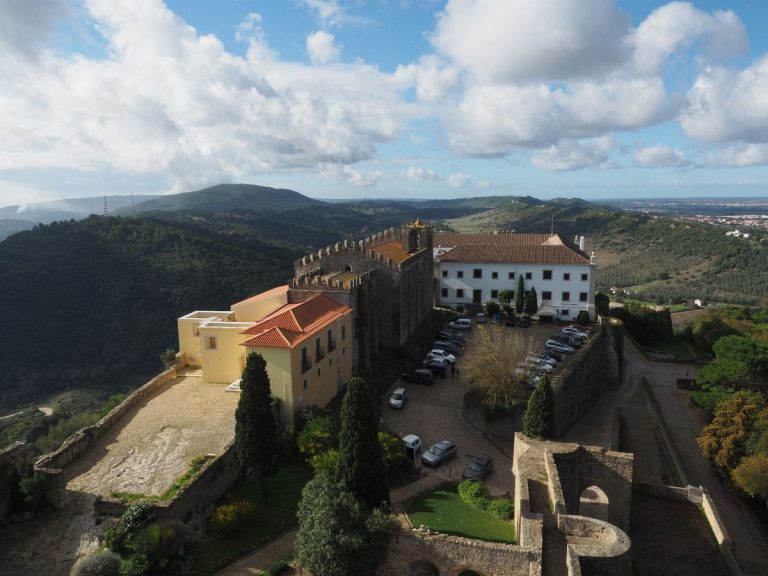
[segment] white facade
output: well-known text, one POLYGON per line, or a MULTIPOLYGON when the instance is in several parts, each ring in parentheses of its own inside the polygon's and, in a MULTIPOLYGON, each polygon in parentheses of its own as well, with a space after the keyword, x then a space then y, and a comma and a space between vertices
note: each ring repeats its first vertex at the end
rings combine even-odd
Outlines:
POLYGON ((574 320, 580 311, 585 310, 589 313, 592 320, 595 316, 594 303, 595 290, 594 283, 594 265, 534 264, 516 264, 441 262, 435 260, 435 270, 439 286, 436 296, 440 304, 452 306, 480 305, 490 300, 497 300, 499 291, 506 290, 517 292, 519 278, 522 274, 525 291, 535 288, 537 295, 539 309, 550 307, 555 311, 557 320, 574 320))

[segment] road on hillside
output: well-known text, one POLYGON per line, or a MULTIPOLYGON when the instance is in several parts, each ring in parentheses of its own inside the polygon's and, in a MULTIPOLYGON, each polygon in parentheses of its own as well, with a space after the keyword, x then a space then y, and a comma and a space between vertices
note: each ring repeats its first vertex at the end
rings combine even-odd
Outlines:
POLYGON ((688 395, 676 388, 676 379, 694 375, 701 366, 648 361, 630 340, 625 338, 624 366, 627 373, 646 377, 658 405, 676 455, 688 484, 705 487, 714 499, 718 510, 735 547, 735 556, 745 575, 750 576, 765 576, 768 572, 768 529, 722 475, 716 472, 711 463, 702 456, 696 439, 702 427, 701 421, 695 418, 694 413, 688 403, 688 395))

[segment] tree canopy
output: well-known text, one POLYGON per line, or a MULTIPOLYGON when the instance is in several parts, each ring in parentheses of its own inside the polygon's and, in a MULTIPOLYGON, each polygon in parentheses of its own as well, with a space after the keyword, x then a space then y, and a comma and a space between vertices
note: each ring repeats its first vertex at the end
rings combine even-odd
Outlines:
POLYGON ((768 344, 764 343, 753 338, 735 335, 720 337, 713 346, 715 359, 697 373, 696 379, 699 384, 705 387, 722 386, 734 389, 744 389, 754 387, 758 387, 764 383, 766 372, 768 368, 768 344))
POLYGON ((548 377, 544 377, 536 385, 529 399, 523 420, 523 433, 531 437, 546 438, 550 437, 552 430, 552 422, 554 406, 553 391, 548 377))

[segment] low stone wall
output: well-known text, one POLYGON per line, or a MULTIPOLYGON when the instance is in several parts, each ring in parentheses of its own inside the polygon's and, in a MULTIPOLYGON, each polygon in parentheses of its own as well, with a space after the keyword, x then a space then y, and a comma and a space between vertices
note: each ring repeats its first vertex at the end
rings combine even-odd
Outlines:
POLYGON ((129 395, 123 402, 112 410, 94 425, 84 428, 68 437, 58 449, 51 453, 41 456, 34 465, 36 469, 45 473, 64 468, 92 445, 124 415, 143 399, 173 380, 177 374, 177 367, 173 366, 152 379, 129 395))
POLYGON ((464 570, 475 570, 487 576, 530 576, 539 574, 536 569, 532 572, 531 564, 540 564, 540 556, 517 545, 481 541, 431 532, 427 530, 416 529, 399 531, 393 538, 389 546, 387 563, 378 570, 378 576, 401 576, 409 573, 409 567, 415 562, 426 561, 437 567, 441 575, 456 576, 464 570))
POLYGON ((688 482, 675 447, 671 440, 671 435, 668 430, 668 425, 662 416, 660 408, 648 381, 645 377, 641 379, 641 387, 648 403, 649 409, 661 433, 663 441, 673 465, 679 481, 682 485, 686 485, 688 482))
POLYGON ((730 571, 733 576, 741 576, 742 572, 734 556, 734 545, 716 508, 714 501, 708 492, 704 490, 702 496, 702 508, 717 541, 721 552, 727 563, 730 571))
POLYGON ((11 491, 16 488, 11 485, 11 481, 15 478, 14 469, 17 460, 21 455, 25 446, 24 442, 19 441, 0 451, 0 520, 5 517, 9 510, 11 505, 11 491))

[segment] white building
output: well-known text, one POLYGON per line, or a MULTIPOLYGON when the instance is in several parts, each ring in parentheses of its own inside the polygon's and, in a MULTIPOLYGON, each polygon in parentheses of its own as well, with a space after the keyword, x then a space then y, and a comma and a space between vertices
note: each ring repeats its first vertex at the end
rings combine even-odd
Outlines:
POLYGON ((440 304, 451 306, 480 305, 490 300, 497 300, 499 292, 506 290, 515 292, 522 276, 526 292, 534 287, 538 296, 539 316, 556 318, 562 320, 574 320, 580 311, 586 310, 593 320, 595 316, 594 299, 594 256, 588 256, 574 244, 567 243, 557 234, 434 234, 433 246, 436 278, 438 283, 436 298, 440 304))

